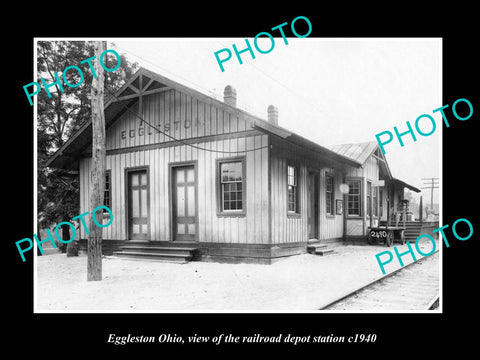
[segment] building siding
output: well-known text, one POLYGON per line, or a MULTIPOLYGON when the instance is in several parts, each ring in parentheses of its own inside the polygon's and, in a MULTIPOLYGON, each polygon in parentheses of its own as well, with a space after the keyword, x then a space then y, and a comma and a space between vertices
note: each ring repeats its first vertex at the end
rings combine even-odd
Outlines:
POLYGON ((276 244, 283 243, 291 243, 306 242, 308 238, 307 215, 307 167, 300 162, 289 160, 275 153, 271 152, 271 164, 270 168, 271 174, 271 197, 272 201, 271 205, 272 223, 272 243, 276 244), (298 170, 298 182, 299 210, 298 214, 292 215, 288 214, 287 207, 287 166, 291 164, 297 166, 298 170))
POLYGON ((132 105, 131 110, 123 113, 107 130, 106 150, 119 149, 167 142, 174 140, 170 137, 182 140, 206 136, 240 132, 251 129, 251 124, 245 115, 240 113, 236 114, 219 108, 212 104, 206 104, 191 96, 174 89, 144 96, 142 100, 142 111, 139 111, 139 101, 132 105), (151 127, 137 117, 134 113, 140 114, 147 122, 155 127, 151 127), (157 131, 156 127, 163 132, 157 131))
MULTIPOLYGON (((380 175, 379 160, 368 154, 373 145, 364 143, 365 148, 361 160, 365 163, 344 161, 298 137, 293 136, 289 132, 268 124, 232 106, 207 97, 181 85, 164 81, 166 85, 150 90, 142 89, 142 82, 147 73, 138 80, 141 96, 125 90, 124 98, 130 105, 130 110, 123 109, 121 104, 111 102, 106 135, 106 168, 111 174, 110 206, 114 217, 112 224, 102 230, 104 239, 125 241, 129 240, 127 175, 129 169, 148 168, 148 206, 149 240, 175 244, 172 223, 173 194, 171 180, 174 167, 194 163, 196 178, 195 240, 199 242, 198 248, 202 251, 202 259, 221 258, 237 260, 252 257, 259 261, 305 252, 309 234, 309 197, 316 193, 308 190, 310 173, 315 173, 318 209, 315 237, 321 241, 364 238, 369 222, 367 214, 367 181, 377 181, 380 175), (243 212, 227 214, 219 212, 220 195, 219 162, 231 158, 241 158, 244 173, 243 212), (360 179, 360 216, 347 216, 348 203, 339 186, 349 179, 360 179), (288 213, 287 168, 290 164, 298 168, 298 212, 294 214, 288 213), (333 214, 326 214, 326 174, 333 176, 333 214), (343 214, 336 214, 336 200, 343 200, 343 214)), ((80 211, 92 213, 89 207, 92 160, 85 133, 78 137, 69 156, 79 154, 84 149, 79 162, 80 178, 80 211)), ((387 212, 387 189, 395 184, 387 181, 383 199, 383 217, 387 212)), ((395 189, 395 197, 389 205, 395 208, 404 189, 395 189)), ((80 237, 85 240, 88 235, 80 225, 80 237)), ((192 214, 187 213, 188 221, 192 221, 192 214)), ((110 245, 121 246, 113 240, 110 245)), ((344 150, 353 149, 349 144, 344 150)))
MULTIPOLYGON (((150 240, 165 241, 172 241, 171 226, 169 176, 169 164, 187 161, 197 161, 197 198, 198 226, 197 241, 204 242, 239 243, 268 243, 268 135, 259 135, 248 137, 198 143, 199 147, 211 150, 236 152, 231 156, 245 156, 246 166, 246 216, 217 216, 216 159, 227 158, 226 154, 196 149, 186 145, 173 146, 169 147, 108 155, 106 161, 106 169, 111 170, 112 186, 112 210, 114 218, 113 224, 103 230, 104 239, 127 240, 125 174, 125 169, 143 166, 149 166, 150 224, 150 240), (265 148, 253 151, 244 152, 261 147, 265 148)), ((82 212, 89 211, 89 205, 91 158, 83 158, 80 163, 80 203, 82 212)), ((82 230, 80 235, 84 238, 88 235, 82 230)))
POLYGON ((343 181, 342 177, 342 173, 331 168, 321 168, 320 174, 319 209, 320 207, 319 216, 319 240, 337 239, 343 236, 343 222, 344 216, 343 214, 339 215, 336 214, 336 200, 339 199, 343 200, 343 196, 340 191, 340 185, 343 181), (326 210, 326 175, 328 174, 333 176, 334 188, 333 215, 327 215, 326 210))

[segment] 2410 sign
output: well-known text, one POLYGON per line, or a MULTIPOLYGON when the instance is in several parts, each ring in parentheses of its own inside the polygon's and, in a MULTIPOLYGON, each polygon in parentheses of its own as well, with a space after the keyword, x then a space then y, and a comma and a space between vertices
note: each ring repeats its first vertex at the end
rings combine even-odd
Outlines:
POLYGON ((387 232, 383 230, 381 231, 376 231, 372 230, 371 232, 370 230, 370 237, 373 237, 379 239, 383 239, 387 238, 387 232))

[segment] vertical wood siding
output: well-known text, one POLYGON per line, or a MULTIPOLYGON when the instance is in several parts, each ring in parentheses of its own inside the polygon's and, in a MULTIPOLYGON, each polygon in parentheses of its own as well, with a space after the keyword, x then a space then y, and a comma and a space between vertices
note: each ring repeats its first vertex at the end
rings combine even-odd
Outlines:
MULTIPOLYGON (((198 241, 206 242, 245 243, 268 243, 268 148, 245 152, 244 151, 269 145, 267 134, 243 138, 213 141, 196 144, 200 147, 215 150, 239 151, 231 156, 246 156, 246 215, 233 217, 217 216, 217 179, 216 162, 217 158, 227 158, 227 154, 217 153, 195 149, 184 145, 116 154, 107 156, 107 169, 111 170, 112 184, 111 207, 114 217, 113 224, 103 230, 104 239, 127 240, 125 188, 125 169, 141 166, 149 166, 150 224, 150 240, 167 241, 172 239, 170 220, 169 164, 176 162, 197 161, 198 241)), ((91 159, 87 158, 80 161, 80 204, 82 212, 89 211, 89 199, 91 159)), ((82 229, 81 238, 88 237, 82 229)))
MULTIPOLYGON (((343 237, 343 215, 336 215, 336 199, 343 199, 343 196, 340 191, 340 185, 342 182, 342 173, 331 168, 323 168, 320 172, 320 181, 319 194, 320 200, 319 207, 320 211, 319 232, 319 239, 330 239, 343 237), (334 215, 326 215, 326 174, 333 175, 334 189, 334 194, 333 211, 334 215)), ((345 203, 344 205, 344 212, 345 210, 345 203)))
MULTIPOLYGON (((379 178, 379 165, 378 162, 380 161, 372 156, 370 156, 367 160, 364 165, 364 174, 365 180, 364 178, 365 183, 364 192, 364 206, 366 226, 364 227, 367 228, 370 224, 370 218, 368 214, 367 203, 366 198, 367 200, 367 181, 377 181, 379 178)), ((377 219, 379 218, 374 216, 373 219, 377 219)), ((373 186, 372 188, 372 195, 373 193, 373 186)), ((373 203, 373 197, 372 200, 373 203)), ((378 197, 377 200, 378 202, 378 197)))
POLYGON ((298 162, 292 162, 272 151, 270 168, 271 174, 271 201, 272 243, 288 243, 305 242, 308 238, 307 215, 307 166, 298 162), (289 215, 287 211, 287 166, 291 164, 297 166, 298 170, 299 215, 289 215))
MULTIPOLYGON (((348 168, 345 173, 337 169, 327 168, 313 159, 306 160, 302 155, 302 149, 289 149, 285 147, 279 151, 266 149, 244 152, 276 143, 267 135, 239 135, 235 138, 212 138, 212 136, 251 130, 251 122, 247 115, 228 111, 212 103, 205 103, 187 94, 172 89, 166 91, 144 96, 142 109, 138 109, 138 102, 131 108, 147 121, 165 133, 161 133, 150 127, 129 111, 124 112, 107 130, 107 151, 111 151, 107 158, 107 169, 111 170, 111 205, 114 218, 112 225, 104 229, 104 239, 127 240, 125 169, 142 166, 149 166, 150 226, 150 239, 158 241, 172 241, 171 226, 170 165, 176 162, 195 161, 197 166, 197 207, 198 215, 197 240, 201 242, 262 244, 271 242, 275 244, 307 242, 308 238, 307 212, 308 198, 307 182, 309 168, 318 169, 319 240, 343 237, 343 215, 336 215, 335 200, 343 198, 339 188, 344 176, 363 178, 362 191, 362 219, 347 219, 347 235, 360 235, 365 226, 366 202, 366 180, 378 180, 379 173, 378 160, 371 156, 362 168, 348 168), (245 157, 246 196, 245 200, 246 214, 242 216, 218 216, 217 159, 240 155, 245 157), (287 210, 287 167, 290 163, 298 167, 299 215, 289 216, 287 210), (169 135, 178 139, 199 138, 194 145, 208 150, 233 151, 232 155, 197 149, 190 146, 172 143, 165 147, 150 147, 142 149, 143 145, 171 142, 169 135), (325 177, 327 173, 334 175, 334 214, 326 216, 325 177), (132 148, 127 153, 120 149, 132 148)), ((81 212, 89 211, 89 199, 91 159, 85 158, 80 161, 80 200, 81 212)), ((81 237, 87 238, 85 231, 80 227, 81 237)), ((348 204, 344 204, 344 214, 348 204)))
MULTIPOLYGON (((361 168, 357 168, 349 167, 346 173, 346 177, 361 177, 362 179, 361 218, 347 218, 347 223, 346 236, 356 236, 365 235, 367 227, 370 225, 369 219, 367 216, 367 181, 375 181, 379 179, 379 167, 378 160, 372 156, 370 156, 361 168)), ((344 204, 344 209, 346 212, 347 204, 344 204)))
POLYGON ((107 130, 106 150, 110 150, 173 141, 168 135, 178 139, 186 139, 221 134, 245 131, 251 129, 250 122, 244 114, 234 114, 211 104, 206 104, 191 96, 174 89, 150 95, 143 96, 143 108, 141 112, 137 102, 131 106, 131 111, 124 112, 107 130), (151 127, 137 117, 134 113, 142 115, 144 120, 156 128, 151 127), (164 134, 155 129, 161 130, 164 134))
POLYGON ((371 181, 380 179, 379 178, 379 165, 378 162, 380 161, 372 156, 370 156, 364 165, 364 175, 366 179, 371 181))

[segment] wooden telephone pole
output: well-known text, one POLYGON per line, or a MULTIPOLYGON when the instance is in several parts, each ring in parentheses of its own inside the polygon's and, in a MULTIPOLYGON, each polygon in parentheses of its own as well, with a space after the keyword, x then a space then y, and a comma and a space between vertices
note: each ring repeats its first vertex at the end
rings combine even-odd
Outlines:
MULTIPOLYGON (((94 63, 94 68, 97 78, 93 77, 91 88, 92 135, 92 165, 90 195, 90 208, 92 212, 90 218, 88 244, 87 275, 87 281, 98 281, 102 280, 102 228, 95 225, 93 221, 93 210, 99 206, 103 205, 104 198, 105 178, 106 157, 105 138, 104 94, 104 71, 100 64, 100 56, 106 49, 106 43, 101 41, 94 41, 96 60, 94 63)), ((95 215, 97 223, 103 224, 103 211, 97 211, 95 215)))
POLYGON ((439 178, 435 178, 431 177, 433 178, 422 178, 422 179, 424 182, 422 189, 431 189, 431 195, 430 208, 432 212, 433 210, 433 189, 435 189, 439 188, 439 178))

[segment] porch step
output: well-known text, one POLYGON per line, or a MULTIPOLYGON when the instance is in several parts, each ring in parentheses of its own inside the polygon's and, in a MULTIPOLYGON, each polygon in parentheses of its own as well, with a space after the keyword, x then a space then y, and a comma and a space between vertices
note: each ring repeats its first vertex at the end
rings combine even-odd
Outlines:
POLYGON ((193 259, 194 253, 197 249, 192 247, 180 247, 158 246, 136 245, 126 245, 121 248, 121 251, 114 251, 113 255, 120 258, 124 258, 134 260, 142 260, 166 262, 186 263, 193 259))
POLYGON ((329 250, 327 244, 312 244, 307 246, 307 252, 311 254, 324 256, 330 254, 334 252, 334 250, 330 248, 329 250))
MULTIPOLYGON (((406 221, 405 224, 406 230, 405 228, 404 234, 405 236, 405 240, 411 242, 415 242, 417 238, 420 234, 422 226, 422 222, 418 221, 406 221)), ((386 221, 382 221, 379 223, 383 226, 387 225, 386 224, 386 221)), ((399 226, 403 226, 403 221, 399 221, 399 226)))
POLYGON ((174 253, 186 255, 189 255, 197 249, 193 247, 180 247, 158 246, 154 246, 132 245, 126 245, 122 247, 122 251, 127 251, 151 253, 163 252, 168 253, 174 253))

